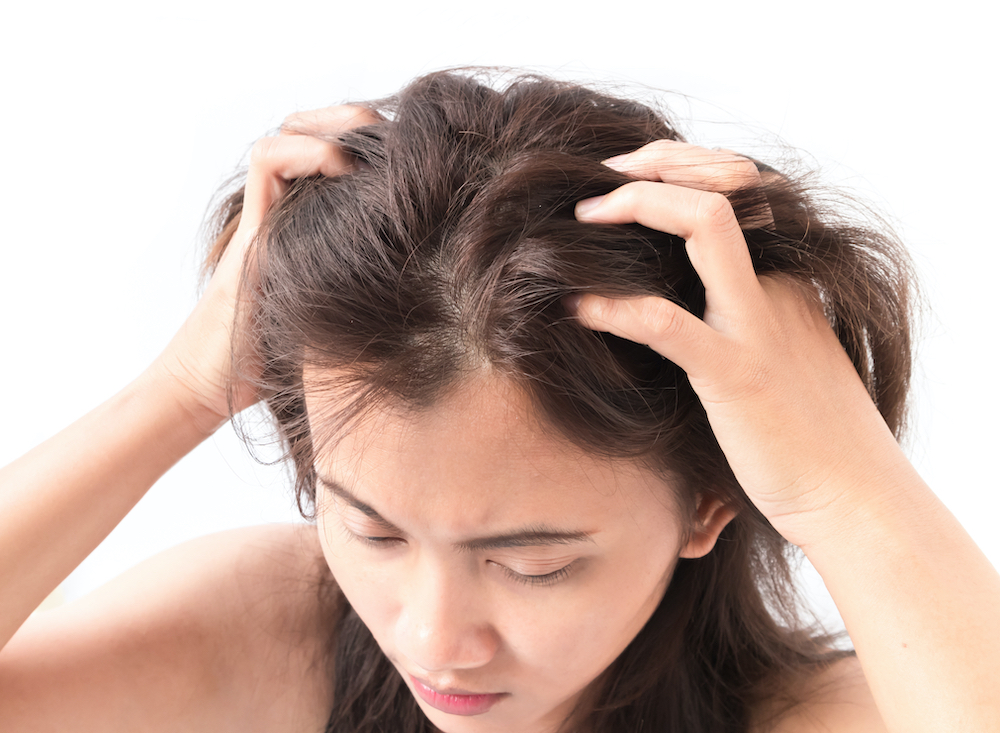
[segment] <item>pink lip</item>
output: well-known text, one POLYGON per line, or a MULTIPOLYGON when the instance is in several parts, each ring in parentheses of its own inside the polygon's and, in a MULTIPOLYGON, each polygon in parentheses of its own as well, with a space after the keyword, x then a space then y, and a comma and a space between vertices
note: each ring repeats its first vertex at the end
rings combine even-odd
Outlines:
POLYGON ((494 705, 507 695, 505 693, 493 694, 472 694, 467 691, 455 689, 450 689, 446 692, 438 691, 410 674, 410 678, 417 693, 428 705, 443 712, 455 715, 471 716, 485 713, 494 705))

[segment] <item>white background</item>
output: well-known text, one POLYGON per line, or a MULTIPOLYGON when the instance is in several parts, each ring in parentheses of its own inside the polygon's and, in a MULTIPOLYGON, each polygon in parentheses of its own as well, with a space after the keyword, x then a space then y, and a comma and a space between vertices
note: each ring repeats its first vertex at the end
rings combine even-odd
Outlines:
MULTIPOLYGON (((832 182, 849 186, 883 210, 912 249, 929 305, 921 334, 914 435, 908 449, 922 473, 998 565, 996 441, 998 412, 995 313, 998 247, 997 53, 989 19, 978 17, 971 1, 922 15, 911 4, 856 2, 826 4, 668 1, 550 6, 532 2, 425 4, 302 2, 193 3, 186 0, 159 5, 140 3, 21 3, 5 12, 0 37, 0 163, 0 277, 2 416, 0 420, 0 462, 6 463, 114 393, 155 357, 195 301, 199 225, 212 192, 242 160, 250 145, 291 111, 389 94, 420 73, 446 66, 480 64, 527 66, 581 81, 605 80, 684 93, 665 97, 695 141, 730 147, 766 158, 778 140, 796 148, 832 182)), ((64 585, 75 598, 150 554, 194 536, 227 527, 295 518, 281 469, 257 467, 227 427, 178 465, 64 585)))

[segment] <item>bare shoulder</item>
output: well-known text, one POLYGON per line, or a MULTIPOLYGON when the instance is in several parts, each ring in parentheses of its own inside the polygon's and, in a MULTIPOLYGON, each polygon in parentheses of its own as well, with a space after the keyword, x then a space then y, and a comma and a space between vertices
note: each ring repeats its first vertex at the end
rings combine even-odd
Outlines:
POLYGON ((332 583, 313 527, 306 525, 274 525, 229 531, 191 541, 145 561, 98 591, 68 606, 33 616, 0 653, 0 730, 151 731, 253 731, 258 730, 321 731, 331 704, 328 661, 330 620, 334 617, 332 583))
POLYGON ((852 656, 840 660, 798 683, 788 695, 799 702, 791 707, 777 702, 762 709, 753 728, 753 733, 885 733, 886 729, 858 660, 852 656))

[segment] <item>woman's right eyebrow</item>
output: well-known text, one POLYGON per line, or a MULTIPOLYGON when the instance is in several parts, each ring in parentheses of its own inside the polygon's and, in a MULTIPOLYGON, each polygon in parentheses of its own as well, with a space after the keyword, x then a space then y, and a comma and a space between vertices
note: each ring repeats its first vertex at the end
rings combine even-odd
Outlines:
MULTIPOLYGON (((455 543, 458 549, 469 552, 508 548, 575 544, 583 542, 593 543, 593 532, 559 530, 535 525, 496 535, 470 539, 455 543)), ((377 524, 381 530, 393 533, 404 532, 380 515, 374 508, 359 499, 342 485, 335 481, 317 474, 317 481, 333 494, 364 514, 377 524)))
POLYGON ((326 477, 317 474, 317 481, 334 495, 343 500, 375 522, 384 531, 399 533, 401 530, 383 517, 372 507, 359 499, 341 484, 326 477))

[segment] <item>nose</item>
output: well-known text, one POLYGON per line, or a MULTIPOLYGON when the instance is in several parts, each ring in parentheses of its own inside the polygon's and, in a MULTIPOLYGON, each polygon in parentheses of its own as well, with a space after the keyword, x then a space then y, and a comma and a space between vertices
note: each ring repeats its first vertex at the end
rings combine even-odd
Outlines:
POLYGON ((396 621, 396 642, 398 650, 420 668, 422 672, 433 673, 482 667, 493 659, 499 647, 499 637, 489 617, 488 604, 478 590, 475 582, 445 568, 433 566, 426 562, 417 564, 406 585, 403 603, 396 621))

